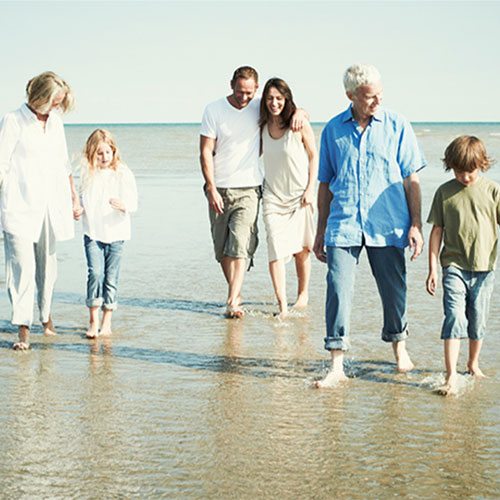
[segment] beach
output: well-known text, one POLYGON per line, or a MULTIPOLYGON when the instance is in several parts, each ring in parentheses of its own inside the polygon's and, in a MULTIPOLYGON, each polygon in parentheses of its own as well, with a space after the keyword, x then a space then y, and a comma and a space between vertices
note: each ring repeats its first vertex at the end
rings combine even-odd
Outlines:
MULTIPOLYGON (((119 287, 119 306, 113 317, 113 336, 87 341, 88 310, 85 305, 86 268, 80 223, 75 223, 76 238, 58 244, 58 277, 52 312, 58 337, 43 338, 39 324, 33 328, 31 351, 24 353, 11 350, 18 333, 10 324, 10 309, 5 288, 4 254, 0 251, 0 346, 4 355, 0 367, 0 424, 0 498, 90 498, 254 499, 258 498, 355 499, 378 498, 498 498, 500 494, 500 284, 497 278, 480 365, 489 378, 478 381, 462 374, 458 396, 443 398, 433 392, 444 381, 443 348, 439 335, 442 319, 441 288, 433 299, 426 293, 427 245, 418 261, 408 264, 408 349, 417 368, 409 374, 397 374, 390 345, 381 342, 381 302, 364 252, 358 266, 352 317, 352 349, 346 354, 347 383, 333 389, 315 390, 310 385, 327 373, 329 354, 323 349, 326 266, 313 258, 309 308, 282 321, 272 316, 277 309, 268 270, 264 226, 260 220, 260 244, 253 269, 246 274, 243 290, 244 319, 228 320, 223 317, 226 287, 221 271, 214 259, 198 157, 199 125, 105 125, 115 136, 121 155, 137 177, 140 210, 132 216, 132 239, 125 244, 119 287)), ((476 135, 485 142, 489 155, 500 162, 500 124, 417 123, 414 127, 428 166, 420 172, 425 222, 435 189, 454 174, 444 172, 440 160, 449 141, 462 133, 476 135)), ((96 125, 66 126, 68 146, 75 167, 86 139, 96 125)), ((294 267, 287 265, 289 301, 295 298, 294 267)), ((497 162, 486 176, 500 183, 500 167, 497 162)), ((463 342, 458 370, 465 372, 467 345, 463 342)), ((315 124, 317 143, 324 124, 315 124)), ((426 242, 430 228, 425 224, 426 242)))

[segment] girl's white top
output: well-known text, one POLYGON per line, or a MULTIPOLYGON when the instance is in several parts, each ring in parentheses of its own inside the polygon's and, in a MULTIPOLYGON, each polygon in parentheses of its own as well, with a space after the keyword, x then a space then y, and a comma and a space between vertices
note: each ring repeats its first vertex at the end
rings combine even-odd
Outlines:
POLYGON ((131 235, 130 213, 137 211, 137 190, 134 175, 126 165, 120 164, 116 171, 110 168, 97 170, 94 174, 82 174, 81 197, 82 205, 84 209, 82 220, 83 224, 83 232, 91 239, 106 243, 130 239, 131 235), (126 209, 125 213, 112 207, 108 201, 112 198, 117 198, 124 204, 126 209))
POLYGON ((69 177, 71 172, 62 120, 55 112, 50 113, 44 132, 42 124, 25 103, 17 110, 6 114, 0 124, 0 173, 3 179, 1 189, 1 224, 6 232, 28 239, 34 242, 39 240, 45 216, 48 215, 57 240, 71 239, 74 235, 71 192, 69 177))

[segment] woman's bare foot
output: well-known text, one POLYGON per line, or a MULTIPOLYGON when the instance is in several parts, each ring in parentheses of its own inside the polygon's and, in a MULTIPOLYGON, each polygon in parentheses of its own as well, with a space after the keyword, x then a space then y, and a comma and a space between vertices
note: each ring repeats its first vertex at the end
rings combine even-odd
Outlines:
POLYGON ((303 293, 299 294, 295 303, 292 307, 292 309, 299 309, 306 308, 308 305, 308 294, 306 293, 303 293))
POLYGON ((480 379, 487 378, 487 377, 482 371, 479 367, 478 365, 473 365, 468 363, 467 365, 468 371, 471 375, 480 379))
POLYGON ((449 396, 456 395, 458 391, 458 373, 453 373, 447 377, 447 379, 444 385, 437 389, 438 394, 445 396, 449 396))
POLYGON ((348 379, 343 370, 340 371, 336 370, 331 370, 326 376, 323 380, 313 382, 313 386, 316 388, 324 388, 333 387, 340 383, 347 381, 348 379))
POLYGON ((226 318, 231 319, 239 319, 243 318, 244 314, 244 312, 239 305, 234 307, 227 304, 226 309, 225 314, 224 314, 226 318))
POLYGON ((15 343, 14 342, 13 349, 16 350, 28 350, 30 347, 29 338, 29 334, 30 330, 28 326, 22 325, 18 327, 18 332, 19 342, 15 343))
POLYGON ((58 334, 55 331, 51 316, 49 316, 49 318, 47 322, 43 322, 42 324, 44 328, 44 335, 49 336, 53 336, 58 334))
POLYGON ((405 340, 401 341, 392 343, 393 349, 397 364, 397 371, 400 373, 406 373, 414 369, 414 365, 411 360, 405 346, 405 340))

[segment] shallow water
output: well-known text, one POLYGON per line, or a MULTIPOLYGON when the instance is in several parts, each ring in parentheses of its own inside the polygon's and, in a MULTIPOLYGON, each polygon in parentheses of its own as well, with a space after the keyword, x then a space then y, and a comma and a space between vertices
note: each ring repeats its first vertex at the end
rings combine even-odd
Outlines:
MULTIPOLYGON (((463 374, 458 397, 443 398, 433 392, 443 378, 442 345, 438 335, 442 318, 441 299, 425 294, 426 256, 408 264, 410 338, 407 344, 418 369, 407 375, 396 374, 390 347, 380 341, 381 315, 379 299, 364 253, 358 268, 352 323, 352 349, 347 356, 348 383, 331 390, 311 390, 311 382, 325 375, 328 357, 323 348, 324 265, 313 261, 309 308, 281 322, 271 315, 276 309, 267 267, 263 228, 255 267, 245 277, 244 298, 248 314, 243 320, 228 321, 222 317, 225 288, 222 275, 213 258, 198 162, 198 126, 112 126, 123 157, 137 176, 141 207, 133 219, 133 239, 126 244, 120 281, 120 306, 114 316, 114 336, 89 342, 84 337, 88 314, 84 305, 85 269, 81 229, 78 225, 76 239, 58 245, 59 271, 53 313, 59 336, 47 340, 35 328, 31 351, 21 354, 10 349, 16 335, 8 321, 10 312, 5 292, 0 297, 0 347, 4 355, 0 368, 0 424, 0 498, 164 498, 187 499, 224 498, 246 499, 265 498, 355 499, 378 498, 500 498, 500 342, 500 283, 492 301, 488 332, 481 358, 487 380, 476 381, 463 374)), ((425 218, 436 186, 450 177, 441 170, 440 159, 448 142, 459 133, 473 133, 485 140, 490 155, 500 159, 500 125, 421 124, 414 126, 429 165, 421 174, 425 218)), ((71 152, 78 152, 94 126, 73 126, 66 129, 71 152)), ((293 267, 288 265, 289 295, 293 301, 295 285, 293 267)), ((488 176, 500 182, 499 167, 494 166, 488 176)), ((466 349, 463 345, 459 366, 465 369, 466 349)))

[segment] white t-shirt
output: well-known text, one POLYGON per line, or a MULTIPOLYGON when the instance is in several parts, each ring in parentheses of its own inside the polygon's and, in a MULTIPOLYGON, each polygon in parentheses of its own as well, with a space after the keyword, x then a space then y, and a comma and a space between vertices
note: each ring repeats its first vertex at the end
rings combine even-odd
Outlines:
POLYGON ((205 110, 202 121, 200 134, 216 140, 214 162, 215 187, 226 188, 249 187, 261 185, 263 180, 263 172, 259 164, 260 139, 259 126, 260 98, 253 98, 244 109, 238 109, 231 105, 228 100, 224 97, 208 105, 205 110))
POLYGON ((0 125, 0 173, 3 177, 1 192, 1 223, 6 232, 35 242, 39 240, 43 223, 47 212, 57 241, 74 237, 71 192, 69 178, 71 167, 68 156, 63 124, 57 113, 50 112, 45 128, 25 103, 21 108, 5 115, 0 125))
POLYGON ((109 168, 97 170, 93 176, 82 175, 81 198, 84 210, 82 219, 83 231, 89 238, 104 243, 111 243, 116 241, 129 240, 131 236, 130 212, 135 212, 137 208, 137 191, 134 175, 126 165, 120 164, 116 171, 109 168), (126 209, 125 213, 113 208, 109 202, 110 198, 117 198, 124 204, 126 209))

